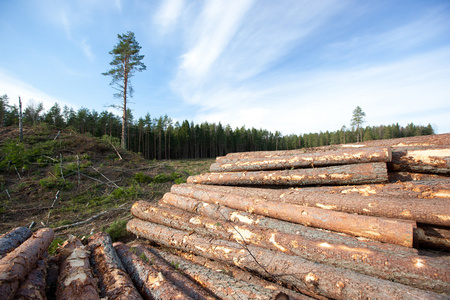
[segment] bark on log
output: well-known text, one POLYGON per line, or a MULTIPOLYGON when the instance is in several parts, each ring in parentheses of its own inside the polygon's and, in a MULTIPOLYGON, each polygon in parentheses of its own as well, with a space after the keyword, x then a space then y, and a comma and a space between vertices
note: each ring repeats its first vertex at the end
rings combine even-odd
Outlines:
MULTIPOLYGON (((414 146, 446 146, 450 145, 450 132, 445 134, 440 134, 424 136, 419 136, 400 138, 380 140, 369 141, 357 143, 343 144, 301 149, 276 151, 257 151, 243 152, 229 153, 224 157, 228 158, 238 159, 250 156, 255 157, 270 157, 274 155, 282 156, 285 155, 292 155, 304 153, 312 153, 330 151, 353 148, 372 147, 391 147, 414 146)), ((221 157, 218 157, 219 161, 220 161, 221 157)))
POLYGON ((56 293, 56 299, 60 300, 73 300, 82 299, 91 300, 100 299, 97 279, 94 277, 89 260, 90 252, 81 242, 77 237, 70 237, 63 245, 60 250, 61 255, 63 259, 61 264, 56 293))
POLYGON ((383 162, 390 162, 392 158, 392 154, 389 147, 375 147, 369 148, 348 149, 333 151, 313 153, 302 153, 285 156, 279 156, 275 155, 262 158, 249 156, 244 158, 236 159, 217 158, 215 163, 210 166, 210 172, 226 172, 249 171, 272 170, 278 170, 295 168, 316 167, 362 163, 383 162))
POLYGON ((190 297, 197 300, 209 300, 218 299, 211 292, 206 290, 200 286, 192 280, 179 272, 170 263, 165 260, 160 256, 151 251, 147 246, 143 244, 138 243, 131 245, 130 251, 137 254, 138 256, 146 258, 151 265, 166 278, 180 289, 186 294, 190 297))
POLYGON ((189 177, 187 183, 206 184, 229 185, 281 186, 294 186, 317 185, 339 185, 356 184, 377 183, 388 182, 386 163, 377 163, 357 164, 305 169, 300 169, 276 171, 234 172, 230 172, 208 173, 189 177))
POLYGON ((12 299, 19 285, 19 281, 24 279, 27 274, 35 267, 36 263, 40 257, 47 249, 53 239, 53 230, 49 228, 43 228, 32 234, 33 235, 14 250, 10 252, 0 260, 0 295, 2 295, 4 299, 12 299))
POLYGON ((426 226, 422 226, 417 229, 417 234, 420 248, 426 248, 438 250, 442 251, 442 250, 450 252, 450 228, 443 229, 445 228, 441 228, 426 226))
MULTIPOLYGON (((282 298, 280 295, 279 299, 299 300, 303 300, 314 299, 306 295, 292 290, 284 287, 282 285, 263 279, 255 274, 243 270, 233 265, 223 263, 218 261, 214 261, 209 259, 202 256, 197 255, 178 250, 174 250, 178 256, 182 257, 192 262, 217 271, 228 274, 238 280, 242 280, 254 285, 259 285, 271 290, 278 290, 287 295, 287 298, 282 298)), ((326 300, 328 298, 315 294, 311 296, 315 299, 326 300)))
POLYGON ((199 255, 212 259, 233 263, 238 266, 257 272, 265 276, 273 277, 287 284, 291 284, 302 290, 306 290, 327 297, 337 299, 361 299, 366 298, 389 299, 445 299, 447 296, 421 290, 400 284, 364 275, 345 269, 337 268, 309 261, 296 256, 288 255, 277 251, 273 251, 250 245, 245 248, 236 243, 204 237, 184 231, 174 229, 133 218, 127 225, 128 231, 161 244, 183 250, 187 250, 199 255))
POLYGON ((357 215, 334 211, 313 207, 302 206, 288 203, 269 201, 259 198, 253 198, 236 195, 220 193, 198 189, 194 186, 178 185, 174 185, 171 189, 172 193, 193 198, 209 203, 218 204, 240 210, 251 212, 278 219, 313 227, 322 228, 338 232, 346 233, 351 235, 369 238, 375 240, 409 247, 413 246, 413 232, 416 227, 415 222, 404 220, 387 219, 368 216, 357 215))
POLYGON ((394 150, 392 157, 392 162, 387 164, 390 171, 400 171, 429 173, 450 175, 450 148, 444 146, 442 147, 399 147, 394 150))
POLYGON ((16 248, 27 239, 31 236, 32 232, 28 228, 24 227, 17 227, 8 232, 1 236, 0 237, 0 259, 2 258, 9 252, 16 248))
POLYGON ((388 179, 390 183, 402 182, 415 181, 427 180, 440 179, 448 179, 448 177, 443 175, 431 174, 423 173, 405 172, 401 172, 391 171, 389 172, 388 173, 388 179))
POLYGON ((47 265, 45 259, 41 258, 37 262, 36 266, 27 276, 24 282, 21 283, 13 299, 22 300, 30 300, 34 299, 39 300, 46 299, 46 283, 47 265))
POLYGON ((181 299, 193 299, 186 295, 175 285, 149 264, 151 263, 146 261, 134 253, 130 252, 128 247, 121 243, 114 243, 114 247, 122 262, 136 287, 140 292, 144 299, 149 300, 181 299))
POLYGON ((102 298, 107 297, 110 299, 142 299, 132 282, 116 253, 109 235, 103 232, 100 232, 88 238, 88 244, 91 254, 92 264, 99 279, 101 293, 99 294, 102 298))
POLYGON ((223 218, 217 219, 212 219, 182 211, 155 206, 145 202, 141 201, 132 206, 132 214, 142 220, 148 221, 169 227, 199 234, 236 242, 244 245, 249 244, 293 255, 297 255, 306 259, 342 268, 346 268, 360 273, 417 287, 440 292, 445 291, 446 286, 450 286, 450 259, 439 261, 447 264, 436 264, 433 260, 423 256, 415 255, 410 255, 406 257, 399 256, 392 252, 388 254, 370 250, 366 248, 350 248, 342 244, 335 244, 326 240, 310 239, 291 233, 285 233, 277 230, 255 226, 231 223, 223 218), (411 262, 420 261, 426 268, 418 268, 411 262))
MULTIPOLYGON (((340 244, 344 245, 343 249, 367 249, 371 251, 384 253, 387 255, 398 255, 402 257, 414 256, 419 254, 417 249, 400 246, 387 243, 382 243, 363 238, 358 238, 340 233, 336 233, 326 230, 318 229, 259 215, 254 214, 217 205, 199 201, 195 199, 181 196, 173 197, 164 197, 159 201, 159 205, 163 207, 175 207, 211 218, 217 220, 226 220, 238 224, 256 226, 289 234, 293 234, 301 236, 302 238, 321 241, 326 241, 332 244, 340 244)), ((432 257, 436 256, 426 251, 420 250, 421 254, 425 256, 432 257)), ((445 265, 444 262, 432 260, 431 264, 435 262, 436 265, 445 265)))
MULTIPOLYGON (((237 279, 226 273, 200 265, 179 256, 153 248, 151 250, 157 253, 161 257, 173 264, 177 266, 177 270, 181 271, 197 281, 201 285, 209 289, 221 299, 277 299, 280 295, 285 293, 277 289, 269 288, 259 284, 250 283, 246 280, 237 279)), ((296 297, 297 299, 310 300, 313 299, 307 296, 301 297, 302 298, 296 297)))
POLYGON ((207 192, 215 192, 259 199, 311 207, 362 215, 410 220, 426 224, 441 226, 450 226, 450 205, 448 205, 450 198, 450 180, 444 180, 422 181, 391 184, 379 184, 356 186, 300 188, 290 189, 273 189, 204 185, 191 185, 185 184, 173 187, 174 192, 183 188, 201 189, 207 192))

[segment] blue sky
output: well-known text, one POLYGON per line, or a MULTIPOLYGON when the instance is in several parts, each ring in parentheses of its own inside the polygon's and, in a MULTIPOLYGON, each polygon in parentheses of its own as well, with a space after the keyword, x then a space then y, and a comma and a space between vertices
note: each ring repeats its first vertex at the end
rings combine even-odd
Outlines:
POLYGON ((111 104, 118 104, 120 100, 114 99, 109 77, 102 76, 110 67, 111 57, 108 53, 117 42, 117 34, 133 31, 142 49, 147 70, 137 74, 131 79, 135 90, 130 106, 136 119, 148 113, 154 118, 166 114, 176 121, 213 122, 248 128, 252 127, 297 134, 339 129, 345 124, 348 128, 353 109, 359 105, 366 113, 366 125, 386 125, 398 122, 402 125, 411 123, 426 125, 430 122, 439 133, 450 133, 450 1, 426 0, 389 1, 303 0, 226 0, 222 1, 168 0, 159 1, 141 0, 54 0, 0 1, 0 95, 7 94, 11 104, 18 103, 19 95, 25 104, 43 102, 48 109, 56 102, 78 109, 84 107, 101 111, 111 104))

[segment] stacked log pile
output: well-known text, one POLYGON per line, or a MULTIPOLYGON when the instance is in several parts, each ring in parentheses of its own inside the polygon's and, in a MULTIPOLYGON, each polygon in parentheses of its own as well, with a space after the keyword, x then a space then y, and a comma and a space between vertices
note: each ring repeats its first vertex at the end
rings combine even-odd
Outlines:
POLYGON ((130 209, 135 218, 126 225, 129 231, 164 246, 181 251, 178 256, 164 255, 180 265, 206 286, 220 287, 220 283, 207 285, 203 283, 217 264, 233 265, 243 271, 249 271, 277 285, 276 291, 288 295, 285 291, 298 293, 289 297, 311 297, 319 299, 449 299, 450 289, 450 134, 333 146, 302 150, 235 153, 217 158, 209 173, 188 177, 188 183, 176 185, 156 205, 140 200, 130 209), (210 269, 201 271, 187 264, 198 263, 210 269))

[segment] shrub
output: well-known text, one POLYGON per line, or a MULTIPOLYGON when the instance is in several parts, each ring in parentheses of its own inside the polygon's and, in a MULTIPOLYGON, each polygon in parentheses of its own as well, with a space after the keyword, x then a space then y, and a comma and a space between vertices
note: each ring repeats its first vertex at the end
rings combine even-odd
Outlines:
POLYGON ((162 183, 172 181, 172 180, 171 176, 170 176, 166 174, 162 173, 163 174, 159 174, 154 177, 153 182, 158 183, 162 183))
POLYGON ((120 220, 120 219, 115 221, 104 231, 107 233, 111 236, 112 241, 114 242, 126 236, 127 235, 126 224, 127 224, 126 220, 120 220))
POLYGON ((134 175, 134 179, 139 183, 149 183, 153 180, 152 179, 151 177, 147 175, 142 172, 140 172, 134 175))

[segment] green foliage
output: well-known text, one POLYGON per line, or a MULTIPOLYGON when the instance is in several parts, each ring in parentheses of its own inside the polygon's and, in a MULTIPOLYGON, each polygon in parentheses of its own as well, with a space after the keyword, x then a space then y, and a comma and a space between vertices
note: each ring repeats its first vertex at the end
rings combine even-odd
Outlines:
POLYGON ((174 183, 176 184, 180 184, 185 183, 187 182, 186 178, 184 178, 180 177, 180 178, 175 179, 174 183))
POLYGON ((163 174, 159 174, 154 177, 153 180, 154 183, 161 183, 168 182, 172 181, 172 177, 169 175, 162 173, 163 174))
POLYGON ((151 177, 147 175, 142 172, 141 172, 134 174, 134 179, 139 183, 149 183, 153 180, 152 179, 151 177))
POLYGON ((49 246, 48 249, 48 253, 52 255, 56 254, 58 247, 64 243, 64 240, 62 238, 58 238, 58 236, 56 239, 55 237, 49 246))
POLYGON ((107 233, 111 236, 112 241, 114 242, 124 237, 128 234, 126 228, 127 221, 119 219, 115 221, 104 231, 107 233))
MULTIPOLYGON (((120 140, 119 138, 107 135, 103 135, 101 138, 101 140, 105 145, 109 146, 112 144, 116 149, 120 148, 120 140)), ((110 155, 113 159, 117 157, 117 155, 115 154, 112 154, 108 155, 108 158, 111 158, 109 157, 110 155)))
POLYGON ((48 189, 56 189, 71 190, 74 186, 74 184, 69 181, 62 179, 64 178, 47 177, 40 180, 39 183, 42 187, 44 187, 48 189))
POLYGON ((138 184, 133 184, 129 186, 124 188, 116 188, 111 194, 112 198, 118 199, 131 200, 136 199, 143 194, 143 190, 141 188, 138 184))

